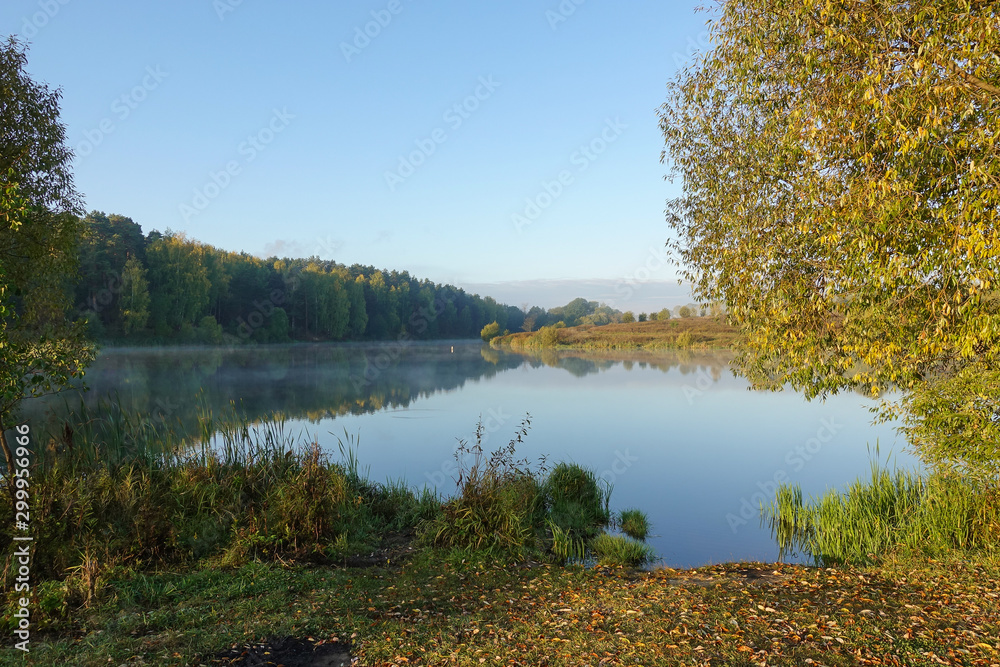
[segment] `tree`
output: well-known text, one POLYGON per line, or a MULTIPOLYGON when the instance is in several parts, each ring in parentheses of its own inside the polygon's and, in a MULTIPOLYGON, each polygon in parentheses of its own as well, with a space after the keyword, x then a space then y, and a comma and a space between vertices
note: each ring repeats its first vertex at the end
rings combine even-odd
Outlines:
POLYGON ((636 318, 632 311, 625 311, 621 317, 621 323, 634 323, 636 318))
POLYGON ((689 318, 693 316, 694 312, 691 306, 686 305, 680 307, 678 311, 679 317, 684 318, 689 318))
POLYGON ((657 319, 661 321, 668 321, 671 317, 671 311, 667 308, 663 308, 658 314, 657 319))
POLYGON ((194 325, 204 315, 209 303, 212 287, 204 260, 204 249, 198 244, 187 240, 183 234, 169 233, 151 244, 147 250, 147 267, 149 274, 153 324, 158 336, 170 335, 186 325, 194 325))
POLYGON ((533 306, 526 312, 521 329, 526 332, 531 332, 538 326, 544 325, 546 318, 546 311, 538 306, 533 306))
POLYGON ((885 405, 887 416, 902 407, 919 452, 933 463, 983 470, 982 452, 989 451, 993 474, 1000 472, 1000 442, 995 431, 974 426, 1000 419, 997 400, 972 400, 998 384, 1000 353, 1000 163, 995 158, 1000 140, 1000 35, 997 4, 972 0, 867 1, 775 3, 764 0, 730 0, 711 28, 714 49, 668 84, 669 100, 661 109, 660 120, 672 176, 684 177, 684 194, 668 203, 668 223, 678 235, 670 249, 682 263, 698 300, 722 303, 743 335, 736 363, 756 385, 775 388, 789 383, 813 397, 853 388, 877 395, 893 386, 905 391, 901 406, 885 405), (934 445, 942 418, 951 423, 958 445, 947 450, 934 445))
POLYGON ((638 318, 638 322, 643 322, 647 321, 647 314, 643 312, 639 314, 638 318))
POLYGON ((484 326, 481 331, 481 337, 484 342, 489 342, 494 338, 500 335, 500 328, 498 322, 494 320, 493 322, 484 326))
POLYGON ((147 282, 145 276, 145 270, 136 258, 132 256, 126 261, 122 271, 121 292, 119 299, 120 312, 124 333, 128 335, 143 330, 149 318, 150 299, 147 282))
POLYGON ((11 451, 3 432, 14 424, 22 399, 59 391, 81 375, 96 354, 95 348, 85 337, 83 324, 71 322, 67 316, 70 304, 71 277, 75 275, 76 249, 82 205, 73 185, 70 163, 72 154, 65 144, 65 129, 59 120, 59 93, 31 80, 24 70, 27 51, 13 37, 0 45, 0 180, 0 440, 10 475, 14 470, 11 451))

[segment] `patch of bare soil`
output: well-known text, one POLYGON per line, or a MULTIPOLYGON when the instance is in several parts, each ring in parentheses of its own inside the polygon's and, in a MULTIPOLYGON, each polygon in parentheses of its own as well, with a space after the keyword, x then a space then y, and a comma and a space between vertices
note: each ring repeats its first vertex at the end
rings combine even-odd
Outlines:
POLYGON ((347 644, 340 642, 289 637, 259 643, 238 645, 215 656, 210 660, 210 664, 235 665, 242 667, 349 667, 354 664, 347 644))

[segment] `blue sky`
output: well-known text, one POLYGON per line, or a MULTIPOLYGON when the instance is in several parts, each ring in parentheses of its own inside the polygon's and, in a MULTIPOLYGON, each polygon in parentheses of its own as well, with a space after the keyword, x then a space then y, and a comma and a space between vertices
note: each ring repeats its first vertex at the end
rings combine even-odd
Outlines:
POLYGON ((668 234, 663 213, 665 200, 680 189, 665 180, 656 114, 670 76, 699 48, 707 47, 706 13, 695 13, 696 2, 566 0, 459 3, 422 0, 276 3, 257 0, 197 0, 150 3, 68 0, 6 0, 0 10, 2 31, 29 39, 29 74, 63 91, 62 116, 76 154, 75 179, 88 208, 130 216, 148 230, 169 228, 218 247, 261 255, 319 256, 341 262, 408 270, 418 277, 456 284, 516 304, 527 302, 550 307, 580 295, 639 312, 690 300, 661 253, 668 234))

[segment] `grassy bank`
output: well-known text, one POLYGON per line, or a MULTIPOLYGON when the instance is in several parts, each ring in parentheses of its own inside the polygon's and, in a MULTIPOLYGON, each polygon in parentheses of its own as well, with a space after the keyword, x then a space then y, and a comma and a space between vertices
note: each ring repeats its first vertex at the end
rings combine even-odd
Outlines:
MULTIPOLYGON (((72 620, 35 635, 28 664, 119 665, 233 664, 228 657, 254 654, 254 644, 294 637, 321 650, 338 644, 365 665, 785 665, 994 665, 1000 655, 1000 566, 994 561, 973 562, 957 557, 944 561, 892 560, 875 569, 830 569, 754 564, 718 566, 689 571, 630 572, 626 570, 460 563, 419 557, 398 565, 363 569, 291 566, 252 562, 231 570, 203 566, 125 576, 112 581, 99 601, 74 613, 72 620)), ((7 646, 0 651, 3 664, 23 664, 7 646)), ((276 649, 267 662, 246 664, 294 664, 276 649)))
MULTIPOLYGON (((457 454, 458 491, 446 499, 427 489, 416 491, 402 482, 375 483, 359 470, 356 441, 341 442, 340 460, 333 460, 314 443, 289 437, 280 418, 265 424, 253 424, 235 412, 220 419, 204 410, 199 417, 202 437, 194 442, 178 441, 164 423, 110 408, 93 414, 83 405, 60 434, 36 437, 29 484, 19 486, 30 508, 30 538, 30 591, 16 590, 21 545, 10 530, 0 534, 5 592, 0 629, 11 632, 19 625, 15 615, 23 607, 30 608, 32 632, 76 633, 82 616, 118 596, 120 582, 147 581, 156 572, 242 571, 257 564, 351 568, 383 565, 415 553, 456 561, 488 557, 492 563, 528 562, 562 564, 596 558, 603 562, 638 565, 656 556, 640 539, 613 537, 618 549, 607 549, 606 530, 619 522, 610 509, 610 487, 602 486, 593 472, 574 464, 548 465, 516 459, 516 447, 528 433, 529 419, 523 421, 508 444, 491 453, 482 451, 483 427, 478 426, 474 443, 462 443, 457 454)), ((0 510, 3 516, 14 516, 15 496, 2 488, 0 510)), ((149 600, 170 598, 153 588, 149 600)))
POLYGON ((507 347, 514 350, 556 348, 599 350, 640 350, 725 348, 733 346, 737 335, 736 330, 717 318, 700 317, 668 320, 613 324, 598 326, 586 325, 574 327, 543 327, 535 332, 519 332, 495 338, 490 342, 493 347, 507 347))
MULTIPOLYGON (((17 595, 7 593, 0 664, 147 665, 241 664, 335 665, 356 656, 362 665, 803 665, 1000 665, 1000 560, 997 556, 996 503, 980 489, 933 486, 935 481, 875 475, 842 494, 832 494, 816 508, 786 489, 778 500, 802 547, 829 557, 828 543, 808 540, 839 535, 867 558, 831 558, 836 568, 773 564, 730 564, 685 571, 623 567, 650 558, 642 539, 651 529, 643 512, 611 510, 610 493, 591 472, 572 464, 547 465, 516 458, 516 447, 529 432, 526 418, 505 447, 484 453, 480 435, 459 449, 457 494, 448 498, 415 492, 401 483, 375 484, 359 471, 355 442, 344 443, 340 459, 332 460, 307 442, 297 446, 278 423, 265 426, 202 414, 205 436, 198 447, 180 448, 156 425, 122 413, 103 423, 92 415, 68 442, 54 442, 32 471, 32 533, 31 654, 16 652, 11 628, 17 595), (944 538, 933 547, 913 526, 935 529, 944 538), (923 539, 903 539, 906 531, 923 539)), ((4 578, 12 592, 13 560, 9 535, 0 535, 6 554, 4 578)), ((5 495, 0 512, 11 510, 5 495)))

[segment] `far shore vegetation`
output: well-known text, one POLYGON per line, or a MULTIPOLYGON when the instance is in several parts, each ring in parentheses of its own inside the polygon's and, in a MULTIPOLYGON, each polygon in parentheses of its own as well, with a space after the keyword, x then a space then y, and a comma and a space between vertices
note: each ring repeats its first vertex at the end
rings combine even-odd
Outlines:
POLYGON ((545 349, 624 350, 701 350, 732 347, 738 332, 719 317, 706 316, 636 321, 625 323, 611 323, 600 326, 589 324, 567 327, 558 324, 545 326, 536 331, 511 333, 490 339, 490 346, 497 348, 508 348, 515 351, 545 349))

